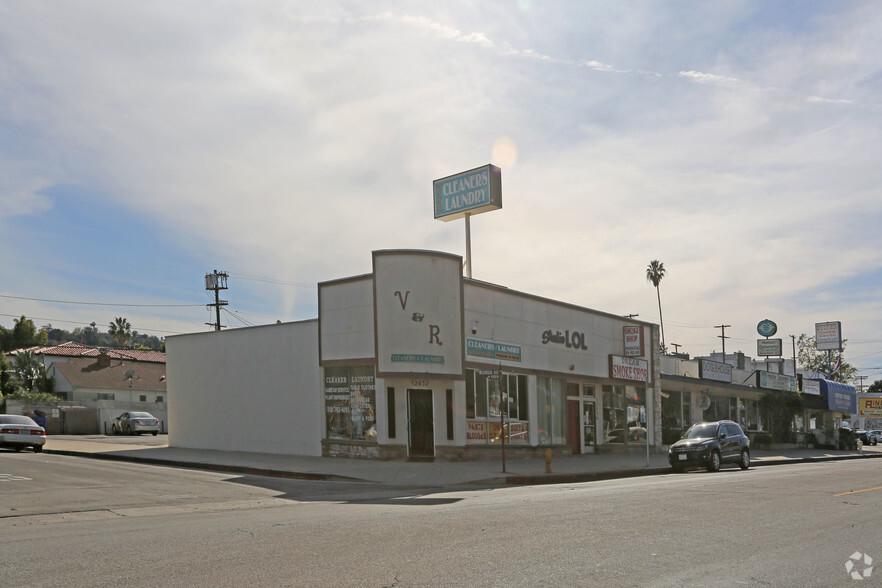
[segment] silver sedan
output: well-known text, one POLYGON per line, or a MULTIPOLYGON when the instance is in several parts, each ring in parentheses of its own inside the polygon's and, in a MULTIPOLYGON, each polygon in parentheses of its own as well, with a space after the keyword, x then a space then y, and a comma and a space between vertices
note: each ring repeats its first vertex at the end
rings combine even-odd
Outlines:
POLYGON ((146 412, 126 412, 114 419, 111 429, 113 434, 139 435, 144 432, 152 433, 155 437, 160 431, 160 421, 151 414, 146 412))
POLYGON ((14 448, 17 452, 28 446, 33 448, 34 452, 41 452, 46 441, 46 430, 29 417, 17 415, 0 414, 0 446, 14 448))

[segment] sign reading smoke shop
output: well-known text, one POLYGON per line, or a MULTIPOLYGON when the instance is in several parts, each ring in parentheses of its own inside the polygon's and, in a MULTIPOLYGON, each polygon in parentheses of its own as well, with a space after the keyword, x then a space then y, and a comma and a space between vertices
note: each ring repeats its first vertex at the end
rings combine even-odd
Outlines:
POLYGON ((610 376, 615 379, 634 381, 649 383, 649 376, 648 361, 646 360, 629 357, 625 357, 609 355, 610 369, 610 376))
POLYGON ((486 165, 478 168, 433 181, 434 218, 439 220, 448 221, 461 218, 467 214, 472 215, 502 208, 501 169, 492 165, 486 165))
POLYGON ((642 327, 638 325, 627 325, 623 327, 624 349, 624 355, 629 357, 640 356, 644 355, 644 347, 642 333, 642 327))

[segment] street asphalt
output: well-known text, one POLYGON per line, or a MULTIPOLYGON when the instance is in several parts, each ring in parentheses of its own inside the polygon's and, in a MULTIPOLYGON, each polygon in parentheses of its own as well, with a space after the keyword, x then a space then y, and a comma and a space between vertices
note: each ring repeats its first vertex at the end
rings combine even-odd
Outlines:
MULTIPOLYGON (((543 458, 521 459, 507 459, 504 470, 501 460, 412 462, 401 460, 387 461, 193 449, 168 446, 168 436, 121 437, 98 435, 55 435, 48 438, 44 450, 48 453, 265 476, 317 480, 358 481, 393 485, 433 487, 455 485, 498 486, 516 484, 528 485, 587 481, 672 473, 665 453, 592 454, 555 458, 549 466, 543 458)), ((842 451, 823 449, 808 449, 752 450, 751 467, 835 460, 868 459, 882 457, 882 445, 865 447, 859 451, 842 451)), ((726 464, 725 468, 738 467, 726 464)))

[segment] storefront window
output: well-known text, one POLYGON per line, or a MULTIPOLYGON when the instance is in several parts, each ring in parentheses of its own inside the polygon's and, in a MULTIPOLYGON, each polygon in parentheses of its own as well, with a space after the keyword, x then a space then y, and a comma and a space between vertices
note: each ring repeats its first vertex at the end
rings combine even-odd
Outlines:
POLYGON ((646 426, 645 387, 603 385, 603 411, 604 443, 622 443, 645 442, 647 431, 646 426))
POLYGON ((368 440, 376 441, 376 400, 374 366, 358 366, 356 367, 340 367, 326 368, 324 384, 327 427, 327 439, 368 440))
POLYGON ((482 374, 476 370, 468 369, 466 375, 466 407, 467 427, 467 442, 501 442, 501 431, 502 413, 506 413, 505 443, 528 443, 527 376, 502 373, 482 374))
POLYGON ((730 419, 730 402, 735 399, 727 396, 715 395, 709 395, 710 399, 710 406, 703 412, 703 421, 708 422, 730 419))
POLYGON ((538 412, 537 419, 540 445, 551 444, 563 444, 567 443, 566 418, 566 384, 564 380, 547 377, 537 377, 537 396, 538 412))

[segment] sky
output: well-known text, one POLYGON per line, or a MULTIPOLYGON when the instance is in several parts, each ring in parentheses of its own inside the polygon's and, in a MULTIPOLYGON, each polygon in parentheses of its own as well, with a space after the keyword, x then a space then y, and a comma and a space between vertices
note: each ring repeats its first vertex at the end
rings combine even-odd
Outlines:
POLYGON ((657 258, 667 270, 660 291, 667 347, 695 356, 722 350, 721 325, 726 325, 726 351, 756 355, 757 323, 773 319, 789 358, 791 336, 813 335, 816 322, 841 321, 847 360, 871 383, 882 378, 882 163, 882 2, 842 0, 673 2, 543 1, 432 2, 164 1, 157 2, 0 0, 0 229, 6 253, 0 257, 0 324, 10 329, 18 316, 69 330, 95 322, 103 332, 116 316, 125 316, 139 333, 163 336, 208 330, 213 319, 203 277, 215 270, 229 273, 223 324, 229 328, 317 318, 317 282, 370 273, 372 250, 425 249, 465 255, 465 223, 433 219, 432 180, 491 163, 502 168, 503 208, 471 218, 473 277, 583 307, 659 323, 658 293, 646 279, 647 264, 657 258))

